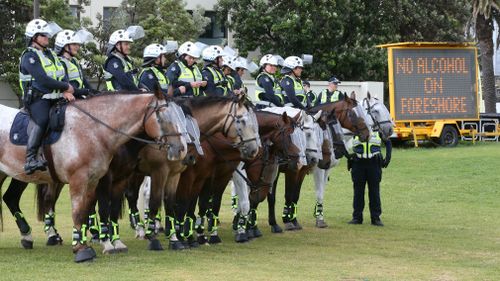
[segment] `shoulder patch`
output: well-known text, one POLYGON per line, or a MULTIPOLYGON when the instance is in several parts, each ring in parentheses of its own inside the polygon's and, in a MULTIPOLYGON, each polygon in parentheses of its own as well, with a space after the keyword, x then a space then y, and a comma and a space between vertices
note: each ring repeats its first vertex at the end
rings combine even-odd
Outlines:
POLYGON ((35 59, 32 57, 29 58, 29 63, 32 64, 36 63, 35 62, 35 59))
POLYGON ((148 74, 148 78, 151 80, 155 79, 153 78, 155 77, 151 74, 148 74))
POLYGON ((267 77, 265 77, 265 81, 268 82, 270 82, 270 79, 267 77))
POLYGON ((290 85, 290 81, 288 79, 286 82, 286 85, 290 85))
POLYGON ((113 65, 113 66, 116 70, 119 66, 117 62, 114 62, 113 65))

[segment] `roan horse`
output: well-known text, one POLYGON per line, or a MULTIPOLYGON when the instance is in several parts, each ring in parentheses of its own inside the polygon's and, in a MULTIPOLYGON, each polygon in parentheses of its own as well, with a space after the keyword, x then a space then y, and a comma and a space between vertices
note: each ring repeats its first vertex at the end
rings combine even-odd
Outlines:
POLYGON ((58 168, 54 170, 39 171, 31 175, 26 175, 23 170, 25 154, 25 147, 12 145, 9 140, 9 131, 18 110, 0 105, 0 142, 4 144, 0 149, 0 181, 9 176, 25 182, 54 184, 60 182, 69 184, 72 207, 73 229, 73 250, 76 262, 81 262, 93 259, 96 255, 94 250, 88 246, 82 232, 82 225, 85 225, 91 208, 95 203, 95 189, 100 178, 106 173, 110 162, 117 149, 133 137, 143 132, 157 143, 166 147, 166 140, 169 136, 164 133, 163 129, 165 121, 162 114, 164 110, 165 101, 161 93, 151 94, 135 94, 121 95, 113 93, 71 103, 66 110, 66 121, 61 137, 58 142, 50 146, 52 153, 53 166, 58 168))

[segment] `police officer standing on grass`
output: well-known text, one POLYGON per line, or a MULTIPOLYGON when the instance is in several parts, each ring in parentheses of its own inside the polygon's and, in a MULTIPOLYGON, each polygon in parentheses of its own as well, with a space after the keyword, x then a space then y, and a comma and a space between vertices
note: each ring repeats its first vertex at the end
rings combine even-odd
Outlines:
POLYGON ((322 104, 324 103, 333 102, 344 99, 345 95, 338 90, 338 84, 340 84, 341 83, 336 76, 332 76, 328 81, 328 85, 327 89, 324 89, 318 96, 318 102, 322 104))
POLYGON ((283 65, 281 72, 283 74, 285 74, 280 83, 281 87, 286 95, 286 99, 289 104, 293 107, 301 109, 305 109, 307 104, 306 97, 302 83, 301 76, 303 69, 303 63, 302 59, 296 56, 290 56, 285 59, 283 65))
POLYGON ((256 80, 255 96, 257 100, 256 104, 257 108, 261 108, 273 106, 282 107, 284 106, 284 97, 281 91, 280 84, 276 80, 274 76, 277 70, 278 66, 278 58, 271 54, 265 54, 261 59, 259 64, 260 66, 260 72, 257 77, 256 80))
POLYGON ((62 98, 72 101, 75 99, 74 94, 74 87, 69 83, 63 66, 54 52, 48 48, 49 42, 49 38, 62 29, 57 24, 49 23, 40 19, 34 19, 28 23, 25 33, 28 47, 22 54, 20 59, 19 76, 20 84, 23 95, 23 102, 30 115, 33 125, 31 129, 28 133, 29 136, 27 145, 25 171, 28 175, 33 173, 37 170, 46 171, 46 162, 41 159, 37 159, 37 154, 49 122, 49 112, 52 105, 62 98))
POLYGON ((203 80, 207 82, 203 90, 204 90, 206 96, 224 96, 228 94, 228 82, 222 70, 223 64, 223 55, 225 54, 223 50, 220 46, 215 45, 211 45, 202 50, 202 57, 205 63, 202 73, 203 80))
POLYGON ((136 75, 137 70, 133 68, 131 60, 128 56, 131 51, 131 44, 133 41, 129 32, 125 30, 120 29, 111 34, 108 44, 107 58, 104 64, 104 77, 106 80, 106 86, 108 91, 139 91, 138 82, 136 75))
POLYGON ((196 61, 200 56, 201 51, 199 49, 193 42, 187 41, 180 46, 177 52, 178 59, 169 66, 167 73, 167 77, 174 89, 174 96, 188 97, 199 96, 201 91, 200 88, 206 86, 206 81, 202 81, 202 76, 196 64, 196 61), (179 89, 179 91, 175 93, 175 89, 179 89))
POLYGON ((387 168, 391 160, 392 146, 389 138, 384 143, 386 147, 386 155, 385 160, 382 155, 381 148, 382 140, 378 131, 373 131, 367 142, 361 142, 357 136, 353 140, 352 149, 355 155, 348 162, 348 167, 351 171, 351 175, 353 183, 354 196, 353 197, 353 208, 352 219, 348 224, 362 224, 363 220, 363 211, 365 203, 364 198, 366 184, 368 184, 369 201, 369 205, 371 220, 371 224, 377 226, 383 226, 380 216, 382 212, 381 208, 380 189, 380 184, 382 177, 382 168, 387 168))
POLYGON ((319 104, 319 101, 316 94, 311 90, 311 86, 309 81, 305 80, 303 80, 303 86, 306 98, 306 106, 309 108, 315 106, 319 104))
MULTIPOLYGON (((143 56, 143 69, 139 75, 139 85, 141 85, 150 91, 154 91, 155 87, 159 84, 162 91, 164 95, 168 95, 168 89, 170 82, 166 76, 165 72, 167 50, 163 45, 157 44, 150 44, 144 49, 143 56)), ((174 90, 174 96, 178 96, 185 92, 186 90, 184 86, 180 86, 174 90)))
POLYGON ((80 48, 81 44, 85 43, 84 33, 89 34, 85 36, 90 36, 90 33, 82 30, 77 32, 70 30, 63 30, 57 34, 55 42, 55 50, 58 55, 61 62, 62 62, 68 77, 70 83, 75 90, 74 96, 78 98, 83 98, 89 95, 98 93, 90 84, 83 74, 83 72, 80 64, 76 57, 80 48))

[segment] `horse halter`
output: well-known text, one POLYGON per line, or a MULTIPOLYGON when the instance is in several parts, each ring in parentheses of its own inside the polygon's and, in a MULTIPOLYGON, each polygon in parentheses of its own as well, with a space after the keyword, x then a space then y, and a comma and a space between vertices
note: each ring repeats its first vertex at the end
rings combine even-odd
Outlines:
MULTIPOLYGON (((170 106, 168 102, 160 104, 157 98, 153 106, 151 102, 147 107, 149 112, 144 116, 143 123, 143 127, 146 128, 146 123, 149 119, 155 112, 157 122, 160 124, 165 121, 161 116, 160 112, 162 108, 170 106), (149 111, 150 107, 153 110, 149 111)), ((171 145, 168 141, 168 137, 177 137, 186 136, 187 132, 164 133, 160 125, 161 136, 155 138, 154 144, 158 145, 160 150, 171 147, 171 145)))
POLYGON ((258 126, 255 117, 251 115, 250 111, 249 111, 243 115, 237 115, 237 107, 239 103, 237 101, 233 100, 230 108, 227 114, 223 125, 222 132, 225 137, 227 137, 230 129, 233 123, 235 124, 236 128, 236 133, 240 141, 234 144, 233 143, 233 147, 238 148, 244 148, 245 144, 253 141, 257 142, 258 146, 261 146, 260 137, 258 133, 258 128, 257 133, 255 137, 247 139, 244 139, 242 125, 243 127, 243 120, 247 114, 251 123, 256 123, 251 125, 258 126))
POLYGON ((373 116, 373 109, 376 104, 377 103, 370 105, 370 102, 368 98, 364 98, 363 101, 363 105, 366 101, 366 105, 368 105, 364 108, 367 110, 368 116, 372 119, 373 125, 373 130, 376 131, 380 131, 381 127, 380 124, 392 123, 392 121, 390 119, 381 121, 377 120, 378 119, 373 116))

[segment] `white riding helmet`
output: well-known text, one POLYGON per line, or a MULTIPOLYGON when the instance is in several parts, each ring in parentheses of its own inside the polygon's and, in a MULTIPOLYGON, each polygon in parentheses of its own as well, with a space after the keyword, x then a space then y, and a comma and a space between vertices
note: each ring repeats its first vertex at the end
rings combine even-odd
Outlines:
POLYGON ((183 55, 188 55, 196 59, 200 57, 200 55, 201 51, 199 49, 193 42, 189 41, 185 42, 178 48, 178 49, 177 53, 179 57, 183 55))
POLYGON ((263 56, 260 61, 259 66, 264 66, 265 64, 269 64, 277 66, 279 65, 277 57, 271 54, 267 54, 263 56))
POLYGON ((25 36, 29 38, 33 37, 37 34, 45 34, 51 38, 53 36, 58 32, 62 30, 57 24, 52 22, 48 23, 44 20, 40 19, 32 19, 27 25, 25 31, 25 36))
POLYGON ((167 52, 166 48, 163 46, 159 44, 154 43, 147 46, 144 50, 143 54, 143 58, 156 58, 160 56, 162 54, 166 54, 167 52))
POLYGON ((215 45, 212 45, 207 47, 203 50, 202 55, 203 60, 212 62, 216 60, 218 56, 219 57, 224 56, 225 54, 224 50, 219 46, 215 45))
POLYGON ((304 67, 302 59, 296 56, 288 56, 284 61, 283 66, 292 70, 296 68, 297 67, 304 67))
POLYGON ((63 30, 57 34, 55 42, 55 46, 60 48, 64 48, 67 44, 84 44, 78 36, 75 36, 75 32, 71 30, 63 30))
POLYGON ((247 70, 248 70, 248 67, 246 59, 241 57, 236 57, 238 58, 234 59, 234 64, 235 68, 241 68, 247 70))
POLYGON ((223 56, 223 66, 226 66, 235 71, 238 64, 238 63, 236 58, 227 56, 223 56))
POLYGON ((113 32, 110 37, 108 44, 113 46, 120 42, 133 42, 133 40, 131 37, 131 35, 125 30, 121 29, 113 32))

